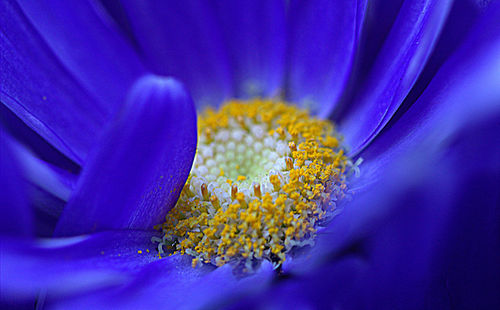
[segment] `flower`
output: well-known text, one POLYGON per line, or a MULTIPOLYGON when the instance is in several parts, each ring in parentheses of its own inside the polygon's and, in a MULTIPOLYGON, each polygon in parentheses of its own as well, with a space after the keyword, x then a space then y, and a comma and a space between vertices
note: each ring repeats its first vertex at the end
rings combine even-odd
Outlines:
POLYGON ((499 149, 500 7, 495 3, 433 1, 375 2, 293 1, 289 3, 269 1, 224 1, 214 4, 189 2, 77 1, 72 3, 7 1, 1 3, 1 66, 2 136, 0 180, 2 184, 1 303, 18 306, 44 305, 54 308, 153 308, 249 307, 438 308, 450 307, 485 308, 498 304, 499 255, 498 212, 499 149), (190 257, 175 255, 159 260, 150 248, 151 229, 175 203, 192 164, 196 143, 196 118, 194 106, 216 105, 231 97, 281 96, 322 116, 337 120, 354 157, 364 158, 361 177, 350 184, 357 194, 318 236, 315 247, 285 263, 279 275, 265 262, 252 276, 235 277, 230 266, 215 267, 207 264, 192 269, 190 257), (55 225, 57 238, 34 239, 51 234, 55 225))

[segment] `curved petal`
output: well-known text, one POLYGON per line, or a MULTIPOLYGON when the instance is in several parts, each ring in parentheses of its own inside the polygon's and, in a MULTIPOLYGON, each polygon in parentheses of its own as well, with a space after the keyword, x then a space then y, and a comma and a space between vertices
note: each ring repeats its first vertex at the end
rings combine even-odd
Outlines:
POLYGON ((417 102, 413 104, 410 108, 374 141, 360 156, 364 158, 366 163, 363 168, 363 176, 358 185, 362 187, 377 181, 380 175, 381 168, 416 145, 426 141, 431 149, 438 147, 457 129, 488 115, 498 113, 500 109, 500 51, 500 25, 497 21, 500 17, 500 5, 492 5, 477 23, 464 43, 442 67, 431 82, 417 102))
POLYGON ((29 150, 23 145, 17 142, 13 142, 13 149, 22 169, 24 181, 27 186, 26 194, 29 199, 30 205, 33 209, 35 213, 34 222, 36 236, 48 237, 52 236, 57 220, 65 206, 76 184, 77 175, 71 173, 38 158, 29 150))
POLYGON ((91 155, 81 174, 77 187, 62 215, 56 231, 59 237, 109 229, 150 229, 161 221, 169 210, 174 206, 189 173, 196 149, 196 117, 192 100, 181 85, 173 79, 147 75, 136 82, 123 109, 107 131, 95 152, 91 155))
POLYGON ((0 218, 0 235, 30 236, 32 233, 32 216, 27 199, 25 184, 23 184, 21 170, 19 166, 19 162, 15 156, 11 141, 0 125, 0 205, 2 208, 2 214, 0 218))
POLYGON ((440 33, 443 24, 446 19, 450 6, 450 1, 424 0, 415 2, 409 0, 404 3, 389 35, 365 84, 359 93, 350 109, 350 113, 342 120, 341 126, 348 145, 352 147, 350 153, 354 155, 363 149, 384 127, 400 105, 416 81, 428 58, 440 33))
POLYGON ((227 58, 218 32, 215 23, 213 13, 206 3, 195 1, 139 1, 125 0, 123 4, 128 16, 141 52, 145 57, 151 71, 158 74, 173 76, 183 82, 192 94, 197 107, 201 107, 207 104, 217 105, 231 95, 231 86, 227 58))
POLYGON ((96 294, 89 294, 73 299, 68 299, 55 304, 54 309, 107 309, 111 308, 130 309, 144 308, 149 309, 158 308, 185 309, 221 309, 231 301, 238 298, 263 291, 271 284, 275 274, 270 263, 266 263, 261 266, 259 272, 244 278, 239 278, 233 274, 231 266, 227 265, 213 270, 207 266, 192 268, 189 257, 175 255, 151 265, 141 271, 137 280, 127 286, 116 289, 112 289, 96 294))
POLYGON ((261 96, 270 97, 278 95, 283 87, 285 52, 285 2, 277 0, 268 1, 264 0, 253 0, 237 1, 226 0, 212 2, 228 52, 231 72, 233 76, 236 97, 243 98, 261 96))
POLYGON ((42 290, 55 297, 121 284, 131 280, 134 272, 138 271, 145 265, 156 260, 154 250, 147 252, 148 247, 152 244, 150 240, 154 232, 122 231, 120 232, 106 232, 88 236, 81 236, 69 238, 47 239, 35 241, 24 241, 17 239, 2 239, 0 245, 2 256, 2 264, 0 264, 0 278, 2 285, 2 297, 18 301, 34 297, 42 290), (145 251, 139 255, 138 250, 145 251))
POLYGON ((53 236, 57 223, 59 217, 67 202, 62 200, 33 184, 29 184, 28 189, 28 195, 34 214, 34 219, 35 237, 40 238, 49 238, 53 236))
POLYGON ((289 8, 289 20, 290 24, 289 39, 289 49, 287 55, 287 77, 286 94, 289 101, 310 108, 312 112, 322 117, 328 117, 342 94, 351 71, 355 54, 357 49, 360 30, 364 17, 366 1, 294 1, 289 8))
POLYGON ((107 114, 102 109, 96 99, 88 94, 62 65, 38 34, 16 4, 9 1, 2 1, 0 9, 0 46, 2 62, 0 68, 2 81, 0 85, 0 100, 24 122, 42 137, 64 154, 77 163, 81 164, 101 127, 105 123, 107 114))
POLYGON ((403 113, 414 103, 423 92, 440 68, 451 55, 457 50, 467 37, 474 25, 488 6, 488 2, 481 3, 472 1, 454 1, 442 31, 435 47, 417 81, 399 108, 394 117, 398 117, 398 115, 403 113))
POLYGON ((81 0, 69 2, 53 1, 32 1, 18 0, 19 5, 39 33, 54 52, 56 56, 81 85, 98 99, 100 108, 107 113, 107 115, 119 109, 125 99, 126 91, 139 76, 146 73, 138 57, 130 46, 120 35, 116 26, 98 3, 91 1, 81 0))
POLYGON ((358 91, 365 81, 387 37, 398 14, 404 0, 372 0, 367 2, 363 22, 360 28, 359 41, 359 47, 355 56, 353 69, 349 80, 344 91, 344 94, 335 108, 330 118, 337 122, 342 119, 349 110, 350 105, 358 91))
POLYGON ((66 202, 69 199, 71 192, 75 187, 77 176, 71 173, 61 169, 51 164, 39 159, 24 146, 18 143, 13 143, 15 151, 24 172, 25 179, 58 198, 66 202))
POLYGON ((80 170, 80 166, 59 151, 46 140, 39 135, 38 133, 31 129, 9 109, 6 105, 0 104, 0 122, 3 123, 5 129, 9 134, 18 144, 23 145, 38 158, 72 174, 78 174, 80 170))

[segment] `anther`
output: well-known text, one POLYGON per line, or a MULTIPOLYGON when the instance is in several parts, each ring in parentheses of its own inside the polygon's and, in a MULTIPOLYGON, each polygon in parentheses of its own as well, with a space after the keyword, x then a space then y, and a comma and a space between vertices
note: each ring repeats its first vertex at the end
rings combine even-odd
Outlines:
POLYGON ((202 195, 204 199, 205 200, 209 200, 209 196, 210 198, 208 191, 207 186, 204 182, 201 186, 201 189, 202 195))
POLYGON ((254 195, 259 198, 261 198, 262 194, 261 191, 260 184, 256 183, 258 184, 254 184, 253 188, 254 190, 254 195))
POLYGON ((210 198, 210 201, 214 208, 219 208, 220 204, 219 200, 216 195, 212 195, 210 198))
POLYGON ((231 188, 231 196, 233 200, 236 199, 236 195, 238 192, 238 188, 236 184, 233 184, 231 188))
POLYGON ((287 170, 292 170, 293 168, 293 162, 292 158, 288 157, 285 158, 286 166, 287 170))

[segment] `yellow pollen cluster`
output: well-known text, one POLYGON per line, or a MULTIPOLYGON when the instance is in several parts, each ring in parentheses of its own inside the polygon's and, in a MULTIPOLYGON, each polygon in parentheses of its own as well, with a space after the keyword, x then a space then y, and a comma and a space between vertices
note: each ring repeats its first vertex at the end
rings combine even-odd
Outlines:
POLYGON ((254 99, 249 101, 231 101, 222 106, 219 111, 207 110, 199 118, 199 145, 193 168, 177 204, 168 214, 164 223, 155 228, 163 230, 164 236, 159 245, 160 252, 187 254, 193 256, 193 267, 203 262, 220 266, 229 262, 244 265, 247 272, 255 262, 266 259, 278 265, 285 261, 287 255, 293 248, 313 244, 317 226, 335 206, 333 202, 344 197, 347 190, 346 173, 352 165, 340 147, 339 139, 331 122, 311 117, 306 111, 285 103, 271 100, 254 99))

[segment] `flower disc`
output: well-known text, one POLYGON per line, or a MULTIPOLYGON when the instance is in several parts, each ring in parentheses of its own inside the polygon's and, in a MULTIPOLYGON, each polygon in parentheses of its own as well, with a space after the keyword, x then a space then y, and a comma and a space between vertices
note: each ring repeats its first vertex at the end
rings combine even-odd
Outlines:
POLYGON ((207 110, 199 118, 199 134, 198 149, 192 170, 176 206, 168 214, 165 222, 156 228, 163 230, 164 238, 158 241, 160 254, 164 252, 187 254, 193 256, 193 266, 202 263, 210 263, 219 266, 229 262, 239 266, 243 265, 245 271, 251 271, 254 265, 264 258, 279 266, 294 248, 313 244, 316 230, 331 214, 336 202, 346 195, 346 173, 354 167, 340 146, 340 140, 331 122, 310 117, 306 111, 279 101, 255 99, 250 101, 231 101, 222 106, 219 111, 207 110))

